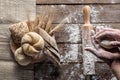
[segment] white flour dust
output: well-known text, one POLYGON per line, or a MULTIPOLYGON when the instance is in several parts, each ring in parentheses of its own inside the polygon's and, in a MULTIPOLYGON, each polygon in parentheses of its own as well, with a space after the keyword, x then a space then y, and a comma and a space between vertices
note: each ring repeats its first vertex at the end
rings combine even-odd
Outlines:
POLYGON ((66 41, 76 43, 80 40, 80 31, 79 26, 81 25, 75 24, 70 24, 72 25, 67 25, 65 29, 65 30, 69 35, 69 39, 66 41))
POLYGON ((78 62, 78 44, 72 44, 68 45, 67 43, 66 47, 67 49, 64 53, 64 55, 61 55, 61 62, 78 62))

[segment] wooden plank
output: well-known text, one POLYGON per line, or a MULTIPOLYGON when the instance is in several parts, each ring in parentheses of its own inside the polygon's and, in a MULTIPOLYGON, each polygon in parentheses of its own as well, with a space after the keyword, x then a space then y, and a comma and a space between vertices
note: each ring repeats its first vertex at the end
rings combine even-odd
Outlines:
MULTIPOLYGON (((80 54, 81 50, 81 44, 80 46, 81 42, 81 41, 79 29, 82 25, 78 24, 65 24, 62 29, 58 32, 56 34, 57 43, 59 43, 59 47, 62 55, 61 58, 62 56, 61 61, 63 62, 67 62, 65 61, 72 62, 70 61, 74 62, 78 62, 80 58, 76 57, 79 56, 78 54, 82 55, 80 54), (79 42, 80 44, 78 44, 79 42), (75 44, 72 44, 73 43, 75 44), (79 50, 80 49, 80 52, 79 50)), ((10 50, 9 43, 10 33, 8 29, 8 26, 11 24, 1 24, 0 27, 0 56, 1 54, 0 59, 7 60, 13 60, 13 58, 11 54, 12 54, 10 50)), ((114 23, 110 23, 112 24, 95 24, 92 26, 99 27, 111 27, 118 28, 120 29, 119 25, 120 26, 119 22, 118 24, 114 23)))
MULTIPOLYGON (((82 70, 83 65, 78 63, 64 63, 60 69, 54 65, 52 64, 48 61, 45 61, 47 62, 35 64, 35 68, 34 66, 35 72, 35 79, 38 80, 43 80, 41 79, 50 80, 55 80, 53 79, 57 80, 55 79, 60 80, 90 80, 90 78, 86 79, 86 77, 87 76, 83 75, 83 68, 82 70)), ((105 80, 103 79, 110 80, 117 80, 113 74, 111 70, 107 64, 103 63, 96 63, 95 67, 96 73, 96 75, 91 77, 93 78, 92 79, 94 78, 96 80, 105 80)))
POLYGON ((63 67, 59 68, 53 65, 54 64, 46 63, 38 63, 40 64, 35 64, 35 80, 86 80, 83 78, 85 78, 83 74, 82 73, 82 64, 77 63, 73 64, 75 63, 67 64, 67 63, 61 66, 63 67))
POLYGON ((114 74, 111 70, 109 66, 105 63, 96 63, 95 65, 95 69, 96 73, 99 77, 98 76, 97 80, 117 80, 114 74))
MULTIPOLYGON (((63 25, 63 26, 56 34, 56 38, 58 43, 81 43, 81 37, 80 33, 81 33, 80 29, 82 25, 83 24, 67 24, 63 25)), ((10 33, 8 27, 12 24, 0 24, 0 42, 9 42, 10 37, 10 33)), ((118 23, 103 23, 99 24, 93 24, 93 26, 98 27, 106 27, 120 28, 119 25, 120 27, 120 24, 118 23)), ((52 26, 58 25, 56 24, 52 26)))
POLYGON ((58 44, 58 47, 60 50, 61 55, 60 60, 61 63, 77 63, 82 62, 82 52, 81 47, 82 49, 81 44, 58 44))
MULTIPOLYGON (((63 26, 56 34, 56 38, 58 43, 60 42, 64 42, 63 43, 65 42, 70 43, 80 43, 81 42, 80 35, 80 28, 79 30, 80 26, 79 24, 66 24, 64 25, 63 26)), ((9 42, 10 38, 10 33, 8 27, 12 24, 0 24, 0 42, 9 42)), ((57 24, 53 25, 54 26, 57 24)))
MULTIPOLYGON (((1 24, 0 31, 0 43, 1 41, 0 46, 0 59, 5 60, 14 60, 13 56, 10 50, 9 43, 10 33, 8 29, 8 26, 11 24, 1 24)), ((61 42, 67 42, 67 41, 71 43, 72 43, 72 41, 76 43, 80 38, 79 27, 76 23, 76 26, 75 24, 67 25, 68 24, 64 25, 65 31, 61 29, 60 32, 56 33, 56 36, 58 37, 56 37, 58 41, 58 44, 61 40, 61 42)), ((59 47, 61 52, 61 62, 79 62, 79 59, 82 59, 78 57, 80 56, 78 55, 81 50, 79 52, 80 47, 79 49, 80 45, 78 44, 59 44, 59 47)))
MULTIPOLYGON (((0 49, 0 59, 5 60, 14 60, 12 53, 11 53, 9 45, 10 33, 8 29, 8 26, 11 24, 1 24, 0 27, 0 43, 1 41, 0 46, 1 44, 0 49)), ((75 43, 79 41, 80 37, 79 38, 80 33, 79 31, 79 27, 78 25, 74 25, 74 24, 70 26, 68 25, 64 25, 65 30, 60 30, 61 33, 56 33, 56 35, 59 34, 59 36, 57 37, 56 37, 58 41, 59 43, 59 41, 64 42, 66 41, 67 43, 67 41, 71 43, 72 40, 74 43, 75 43), (61 36, 61 35, 63 35, 63 39, 61 36)), ((71 61, 72 62, 76 62, 80 61, 78 59, 78 46, 79 48, 78 44, 69 45, 65 44, 65 47, 61 47, 62 51, 61 53, 63 53, 64 57, 63 55, 61 59, 62 61, 60 62, 65 62, 65 60, 69 62, 71 61), (73 48, 76 47, 75 49, 73 48), (63 49, 64 48, 66 49, 63 49)))
POLYGON ((81 25, 79 24, 67 24, 63 25, 63 26, 56 34, 56 39, 58 43, 81 43, 81 38, 80 31, 81 33, 80 29, 81 25))
POLYGON ((95 3, 99 4, 100 2, 100 4, 107 3, 120 3, 120 0, 36 0, 37 2, 37 4, 86 4, 93 3, 91 4, 95 3))
POLYGON ((26 19, 27 14, 29 14, 31 19, 34 19, 36 14, 36 1, 34 0, 0 0, 0 23, 12 23, 24 20, 26 19))
POLYGON ((10 33, 8 29, 8 28, 10 24, 7 23, 13 23, 25 20, 27 17, 27 15, 29 15, 31 20, 33 20, 35 18, 36 14, 36 1, 34 0, 11 0, 13 1, 9 0, 0 0, 0 56, 1 54, 0 59, 0 80, 34 80, 34 76, 33 65, 28 66, 24 67, 21 66, 16 63, 10 50, 9 43, 10 37, 10 33), (4 24, 6 25, 3 25, 4 24))
MULTIPOLYGON (((35 72, 35 79, 38 80, 42 79, 51 80, 57 79, 58 80, 65 80, 63 79, 68 80, 79 80, 77 79, 84 80, 88 80, 91 78, 85 79, 86 77, 87 76, 83 75, 83 65, 78 63, 66 63, 62 64, 62 67, 60 69, 48 61, 45 62, 41 63, 39 63, 35 64, 35 68, 34 66, 35 72)), ((96 63, 95 66, 96 75, 91 77, 93 78, 92 79, 94 78, 96 80, 104 80, 102 79, 111 80, 117 80, 113 74, 111 70, 107 64, 103 63, 96 63)))
MULTIPOLYGON (((75 6, 71 5, 37 5, 37 13, 38 15, 44 13, 42 12, 46 10, 44 9, 48 9, 45 7, 49 7, 49 9, 53 10, 57 13, 55 14, 56 18, 53 23, 60 23, 65 17, 66 19, 66 23, 71 23, 76 24, 83 23, 83 16, 82 7, 83 9, 84 5, 73 5, 75 6)), ((108 22, 106 23, 116 22, 120 22, 120 8, 119 10, 120 5, 90 5, 92 11, 91 12, 91 22, 94 23, 104 23, 108 22)))
MULTIPOLYGON (((81 32, 81 28, 82 24, 66 24, 62 26, 64 27, 60 29, 56 34, 57 43, 81 43, 81 34, 80 36, 81 32)), ((93 24, 94 27, 110 27, 118 29, 120 29, 120 24, 118 23, 100 23, 102 24, 99 23, 97 24, 93 24)))
MULTIPOLYGON (((82 56, 81 51, 81 47, 80 46, 82 45, 78 44, 58 44, 61 54, 61 62, 81 62, 82 61, 81 54, 82 56)), ((0 44, 0 53, 1 57, 0 55, 0 60, 7 60, 8 61, 9 60, 14 61, 14 59, 13 55, 10 50, 9 43, 5 42, 7 43, 3 42, 1 43, 0 44)))
POLYGON ((1 57, 0 55, 0 60, 14 60, 13 56, 10 50, 9 44, 7 43, 5 43, 1 42, 0 45, 0 53, 1 57))
MULTIPOLYGON (((13 61, 13 64, 15 62, 16 63, 14 59, 13 54, 11 52, 9 45, 9 43, 5 42, 7 43, 3 42, 0 42, 0 60, 9 61, 13 61)), ((26 69, 33 69, 33 65, 29 65, 31 66, 22 67, 22 66, 19 68, 26 69)))
POLYGON ((12 24, 0 24, 0 42, 9 42, 10 40, 10 34, 11 34, 9 30, 9 26, 12 24))
POLYGON ((33 80, 34 79, 34 75, 32 70, 25 70, 21 68, 15 63, 11 61, 0 61, 0 80, 33 80))

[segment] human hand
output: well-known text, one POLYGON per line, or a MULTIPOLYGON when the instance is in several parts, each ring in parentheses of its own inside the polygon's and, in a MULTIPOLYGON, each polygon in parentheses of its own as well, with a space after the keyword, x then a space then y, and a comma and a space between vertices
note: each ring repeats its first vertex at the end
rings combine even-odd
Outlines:
MULTIPOLYGON (((103 38, 109 35, 110 35, 112 35, 113 38, 117 39, 119 37, 114 37, 116 33, 117 32, 114 32, 111 34, 110 34, 111 32, 110 32, 106 30, 104 34, 103 32, 105 31, 104 30, 98 31, 98 33, 92 35, 92 40, 91 40, 95 48, 89 47, 87 47, 84 49, 91 52, 99 58, 101 59, 108 64, 113 71, 116 75, 119 80, 120 78, 120 52, 118 48, 119 47, 115 47, 118 46, 119 46, 120 42, 116 41, 111 41, 110 44, 115 46, 114 48, 108 50, 103 48, 100 46, 98 41, 102 41, 101 40, 101 38, 103 38), (98 40, 97 42, 96 40, 97 38, 98 40), (115 34, 113 36, 113 33, 115 34)), ((118 34, 115 36, 120 36, 118 34)), ((113 29, 112 29, 110 30, 115 30, 113 29)), ((118 31, 120 31, 119 29, 118 31)))
POLYGON ((95 43, 95 41, 93 41, 93 43, 96 48, 88 47, 87 47, 84 49, 91 52, 99 58, 101 59, 109 65, 112 70, 115 74, 118 79, 119 80, 120 80, 120 51, 116 48, 114 48, 110 50, 106 50, 100 47, 99 44, 95 43))
POLYGON ((95 48, 90 47, 86 47, 85 50, 92 52, 93 54, 104 61, 109 65, 111 66, 112 64, 111 60, 112 61, 114 61, 116 59, 120 59, 120 52, 118 48, 116 47, 109 50, 103 48, 96 42, 95 41, 93 37, 92 38, 92 42, 95 48))
POLYGON ((107 37, 108 38, 112 38, 116 41, 120 41, 120 30, 118 29, 106 28, 102 28, 104 29, 98 30, 98 31, 94 36, 95 41, 99 43, 102 39, 107 37))

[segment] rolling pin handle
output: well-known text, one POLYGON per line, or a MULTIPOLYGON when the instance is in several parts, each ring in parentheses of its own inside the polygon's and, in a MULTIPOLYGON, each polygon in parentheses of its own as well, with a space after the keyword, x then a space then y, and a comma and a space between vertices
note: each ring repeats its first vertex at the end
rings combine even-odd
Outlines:
POLYGON ((89 6, 85 6, 83 9, 84 17, 85 24, 90 24, 90 7, 89 6))

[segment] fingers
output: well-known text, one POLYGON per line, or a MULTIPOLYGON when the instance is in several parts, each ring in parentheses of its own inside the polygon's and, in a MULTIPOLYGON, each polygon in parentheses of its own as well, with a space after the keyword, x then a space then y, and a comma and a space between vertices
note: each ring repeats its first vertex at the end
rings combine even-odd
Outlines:
POLYGON ((99 58, 105 60, 103 59, 108 59, 108 60, 112 59, 116 59, 120 58, 120 54, 118 53, 113 53, 106 51, 102 49, 98 50, 95 49, 90 47, 86 47, 85 50, 89 51, 99 58))
POLYGON ((91 32, 91 42, 96 49, 100 48, 99 47, 99 44, 96 43, 93 36, 95 35, 95 31, 93 29, 91 32))
POLYGON ((95 31, 93 30, 91 30, 91 36, 94 36, 95 35, 95 31))
POLYGON ((89 51, 99 58, 102 59, 112 59, 113 57, 110 53, 103 51, 97 50, 93 48, 89 47, 86 47, 85 50, 89 51))
POLYGON ((101 39, 107 36, 108 37, 112 35, 114 35, 114 33, 115 29, 110 28, 98 27, 96 29, 96 35, 95 33, 94 37, 97 42, 100 42, 101 39))
POLYGON ((96 39, 96 35, 97 36, 105 31, 105 28, 101 27, 96 27, 95 31, 96 33, 94 36, 95 41, 99 43, 101 41, 98 39, 96 39))
POLYGON ((96 27, 95 32, 96 30, 96 34, 93 36, 96 36, 100 34, 105 31, 105 28, 103 27, 96 27))
POLYGON ((94 47, 97 49, 99 48, 99 44, 96 43, 93 36, 91 37, 91 41, 94 47))
POLYGON ((120 32, 119 30, 110 28, 102 28, 101 30, 97 31, 97 32, 94 36, 96 42, 100 42, 103 38, 108 37, 109 38, 110 37, 114 39, 118 37, 118 32, 120 32))
POLYGON ((96 34, 94 37, 95 41, 99 43, 99 41, 100 43, 102 39, 106 38, 110 38, 115 39, 116 33, 109 31, 105 31, 103 32, 96 36, 96 34))
POLYGON ((110 45, 116 47, 120 47, 120 42, 116 41, 112 41, 111 40, 110 45))
POLYGON ((96 36, 94 37, 96 38, 99 39, 97 38, 102 38, 112 36, 114 36, 114 33, 110 31, 105 31, 96 36))
POLYGON ((105 31, 112 31, 116 29, 102 27, 96 27, 96 36, 100 34, 105 31))
MULTIPOLYGON (((115 34, 116 34, 114 29, 108 28, 103 29, 105 28, 100 29, 96 30, 97 31, 96 35, 94 31, 91 31, 91 38, 92 44, 93 44, 95 48, 87 47, 86 46, 85 50, 89 51, 95 55, 99 58, 104 59, 102 60, 106 59, 110 60, 111 59, 115 59, 120 58, 120 56, 119 52, 115 53, 113 53, 113 52, 102 49, 99 45, 97 41, 96 43, 96 39, 100 41, 102 39, 106 37, 110 37, 114 36, 115 38, 115 34)), ((115 46, 120 46, 120 42, 116 41, 112 41, 111 43, 110 41, 110 45, 115 46)))

